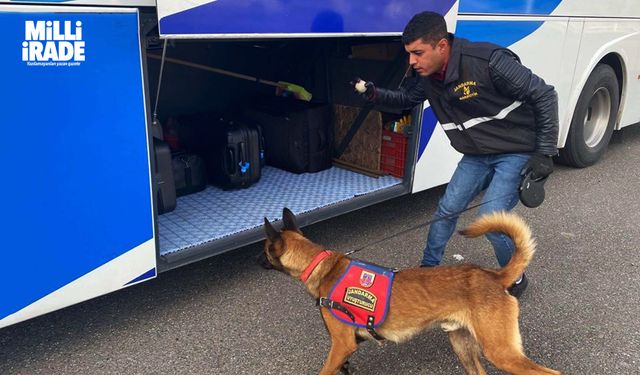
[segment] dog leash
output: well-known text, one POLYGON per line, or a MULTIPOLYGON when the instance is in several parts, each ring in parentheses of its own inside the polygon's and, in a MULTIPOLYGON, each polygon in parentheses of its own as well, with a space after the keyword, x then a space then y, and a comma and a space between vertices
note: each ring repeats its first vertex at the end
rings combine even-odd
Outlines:
POLYGON ((377 244, 419 228, 428 226, 438 221, 439 221, 459 216, 465 212, 489 203, 512 195, 517 194, 517 192, 509 193, 502 196, 497 197, 491 200, 470 206, 465 209, 445 216, 430 220, 424 223, 419 224, 389 236, 365 245, 357 249, 346 252, 345 255, 350 255, 366 248, 377 244))

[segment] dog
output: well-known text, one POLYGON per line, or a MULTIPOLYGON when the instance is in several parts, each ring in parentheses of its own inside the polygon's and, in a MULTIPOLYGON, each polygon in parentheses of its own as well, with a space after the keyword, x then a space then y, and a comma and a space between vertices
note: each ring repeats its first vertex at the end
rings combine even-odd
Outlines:
MULTIPOLYGON (((509 263, 501 269, 489 269, 469 264, 463 265, 405 269, 395 273, 386 318, 376 331, 380 338, 399 343, 407 340, 430 327, 439 326, 447 333, 454 352, 469 375, 487 375, 480 361, 481 354, 501 371, 518 375, 561 375, 561 372, 544 367, 529 359, 523 352, 518 322, 518 300, 505 290, 519 278, 532 258, 536 245, 529 228, 520 217, 513 213, 497 212, 479 218, 459 233, 467 237, 476 237, 489 232, 503 232, 512 238, 516 249, 509 263)), ((283 208, 283 229, 279 232, 265 217, 264 226, 266 237, 263 251, 260 255, 264 267, 278 270, 296 278, 303 276, 305 287, 314 298, 326 297, 352 261, 345 255, 333 252, 323 258, 318 257, 326 249, 304 237, 297 224, 295 216, 289 209, 283 208)), ((348 358, 356 351, 359 342, 374 339, 369 330, 344 323, 333 315, 329 308, 321 305, 320 311, 331 340, 331 348, 319 375, 327 375, 348 372, 348 358)))

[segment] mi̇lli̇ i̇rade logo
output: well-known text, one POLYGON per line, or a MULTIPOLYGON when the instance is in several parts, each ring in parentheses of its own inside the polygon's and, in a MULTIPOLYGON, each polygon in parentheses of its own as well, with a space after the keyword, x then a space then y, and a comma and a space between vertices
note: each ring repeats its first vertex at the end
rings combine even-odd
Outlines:
POLYGON ((25 21, 25 39, 22 44, 22 60, 26 62, 28 66, 79 66, 85 59, 85 43, 82 39, 82 22, 78 21, 74 22, 70 21, 25 21))

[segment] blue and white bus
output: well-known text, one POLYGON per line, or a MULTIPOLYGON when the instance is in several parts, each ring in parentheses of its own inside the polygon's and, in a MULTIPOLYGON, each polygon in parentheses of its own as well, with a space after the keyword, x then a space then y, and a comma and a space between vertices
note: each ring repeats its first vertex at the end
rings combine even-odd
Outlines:
POLYGON ((299 83, 313 93, 313 99, 330 105, 363 106, 346 86, 354 75, 398 86, 406 70, 406 58, 394 58, 402 48, 399 37, 410 16, 425 9, 443 13, 452 32, 467 39, 493 42, 513 49, 527 66, 556 87, 560 98, 560 160, 579 168, 593 164, 601 157, 613 132, 640 121, 640 81, 640 2, 634 0, 585 1, 581 0, 422 0, 315 1, 241 0, 0 0, 0 102, 2 106, 0 148, 3 166, 0 194, 4 201, 1 218, 0 328, 153 278, 161 272, 263 239, 262 218, 279 219, 283 205, 292 209, 306 225, 405 194, 409 194, 447 183, 460 157, 450 146, 427 103, 414 109, 403 177, 373 177, 335 166, 319 173, 293 174, 265 165, 259 182, 247 189, 226 191, 211 186, 202 192, 178 198, 176 210, 160 215, 157 211, 157 182, 153 173, 152 113, 156 107, 160 123, 173 115, 203 111, 239 111, 257 95, 272 95, 270 87, 169 62, 169 58, 273 80, 299 83), (399 69, 388 68, 399 61, 404 65, 399 69))

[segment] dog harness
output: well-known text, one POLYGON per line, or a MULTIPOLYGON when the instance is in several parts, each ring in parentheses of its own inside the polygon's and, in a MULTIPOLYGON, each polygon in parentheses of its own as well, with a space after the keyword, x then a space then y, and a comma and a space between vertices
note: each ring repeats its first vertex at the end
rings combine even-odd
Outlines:
POLYGON ((326 308, 338 319, 347 324, 366 329, 377 341, 385 339, 374 330, 384 322, 387 314, 394 274, 393 270, 369 263, 351 259, 349 265, 336 283, 327 297, 320 297, 316 304, 326 308))

